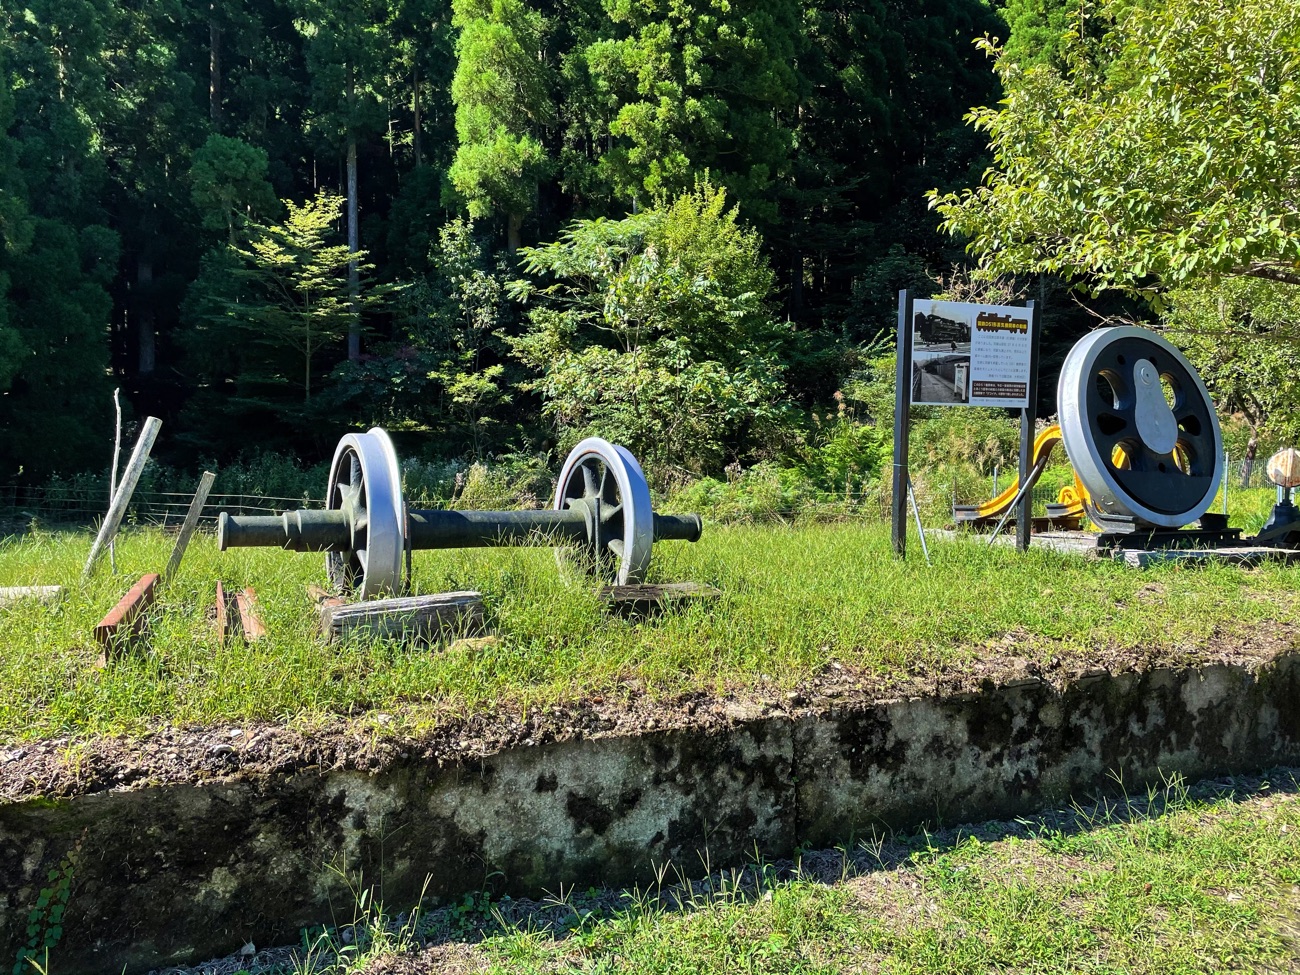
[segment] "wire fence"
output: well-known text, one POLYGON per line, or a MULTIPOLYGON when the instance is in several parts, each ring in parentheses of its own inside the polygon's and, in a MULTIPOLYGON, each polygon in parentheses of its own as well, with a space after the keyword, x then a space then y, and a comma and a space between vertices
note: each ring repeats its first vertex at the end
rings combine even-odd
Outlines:
MULTIPOLYGON (((91 524, 106 515, 109 499, 78 487, 12 485, 0 485, 0 520, 8 524, 38 522, 70 526, 91 524)), ((274 497, 240 494, 210 494, 200 516, 200 525, 214 527, 221 511, 244 515, 275 514, 291 509, 324 507, 324 499, 297 497, 274 497)), ((127 518, 131 522, 165 527, 180 526, 193 500, 193 495, 184 492, 138 491, 132 496, 127 518)))
MULTIPOLYGON (((106 493, 77 487, 12 485, 0 485, 0 525, 6 529, 38 523, 70 528, 95 524, 106 516, 109 503, 106 493)), ((237 515, 277 515, 289 510, 325 508, 325 499, 303 495, 291 497, 227 493, 211 493, 201 511, 199 526, 214 528, 221 512, 237 515)), ((180 527, 193 500, 193 493, 137 490, 132 496, 125 520, 128 524, 139 524, 162 527, 180 527)), ((406 499, 412 508, 439 509, 450 507, 455 502, 419 493, 406 499)), ((496 507, 513 508, 520 506, 517 498, 503 497, 496 507)), ((471 503, 465 507, 481 506, 471 503)))

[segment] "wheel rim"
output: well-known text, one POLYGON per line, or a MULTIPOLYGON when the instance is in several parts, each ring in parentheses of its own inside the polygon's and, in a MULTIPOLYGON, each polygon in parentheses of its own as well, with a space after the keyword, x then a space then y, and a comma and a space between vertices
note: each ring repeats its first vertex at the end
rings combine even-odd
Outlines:
POLYGON ((1138 326, 1099 329, 1078 342, 1065 358, 1058 387, 1058 410, 1064 446, 1080 480, 1087 488, 1099 513, 1131 518, 1157 526, 1177 528, 1195 521, 1210 508, 1220 483, 1223 465, 1221 432, 1213 404, 1201 378, 1183 355, 1163 338, 1138 326))
MULTIPOLYGON (((590 571, 619 585, 639 583, 643 580, 650 563, 653 541, 653 517, 649 489, 639 463, 625 448, 594 437, 581 441, 568 456, 558 479, 554 504, 555 510, 580 509, 588 516, 589 533, 596 543, 579 562, 590 571)), ((566 556, 557 549, 557 558, 566 556)))
POLYGON ((401 586, 403 558, 405 550, 405 522, 400 475, 396 454, 390 439, 384 430, 376 427, 363 434, 349 434, 342 438, 336 449, 329 476, 326 505, 328 509, 349 512, 350 551, 326 553, 326 571, 332 585, 342 591, 354 593, 363 599, 399 592, 401 586))

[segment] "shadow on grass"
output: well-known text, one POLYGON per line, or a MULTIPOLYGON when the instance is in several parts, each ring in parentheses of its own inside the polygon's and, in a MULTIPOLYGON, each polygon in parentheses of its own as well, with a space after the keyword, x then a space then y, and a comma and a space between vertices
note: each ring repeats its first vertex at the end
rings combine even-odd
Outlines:
POLYGON ((755 902, 779 884, 798 881, 829 885, 883 871, 890 871, 950 852, 974 839, 987 844, 1009 839, 1065 838, 1109 827, 1156 819, 1165 815, 1210 804, 1242 803, 1266 796, 1300 795, 1300 767, 1275 767, 1254 775, 1217 777, 1188 785, 1176 774, 1160 784, 1137 791, 1126 790, 1117 778, 1112 789, 1013 820, 995 820, 903 834, 879 832, 832 849, 801 851, 794 859, 756 859, 743 866, 717 869, 703 856, 698 864, 665 864, 658 867, 656 881, 646 889, 618 890, 594 887, 580 892, 562 887, 542 900, 493 896, 489 890, 467 895, 459 904, 427 912, 419 928, 427 946, 480 939, 523 931, 561 940, 595 923, 627 911, 674 913, 701 910, 715 903, 755 902))

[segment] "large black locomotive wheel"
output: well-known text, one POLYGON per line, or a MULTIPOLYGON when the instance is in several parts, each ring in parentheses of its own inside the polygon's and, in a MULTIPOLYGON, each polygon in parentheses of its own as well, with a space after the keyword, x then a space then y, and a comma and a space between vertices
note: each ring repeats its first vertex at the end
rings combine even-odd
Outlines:
POLYGON ((1076 344, 1065 359, 1058 387, 1058 411, 1064 446, 1099 515, 1118 516, 1161 527, 1178 528, 1193 522, 1209 509, 1223 474, 1222 436, 1211 398, 1195 369, 1177 349, 1159 335, 1139 327, 1116 327, 1096 330, 1076 344))

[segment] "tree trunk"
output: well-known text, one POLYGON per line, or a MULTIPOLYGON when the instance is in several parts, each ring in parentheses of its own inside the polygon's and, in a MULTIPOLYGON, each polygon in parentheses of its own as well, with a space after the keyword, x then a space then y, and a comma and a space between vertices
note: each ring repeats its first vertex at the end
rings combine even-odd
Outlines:
POLYGON ((790 316, 792 320, 799 321, 802 317, 804 298, 803 288, 804 258, 802 250, 795 250, 791 256, 790 307, 790 316))
POLYGON ((508 251, 511 256, 515 255, 521 244, 521 230, 523 217, 522 214, 513 213, 508 216, 507 233, 507 239, 508 251))
POLYGON ((356 256, 359 249, 358 236, 357 173, 357 149, 355 136, 350 135, 347 150, 348 246, 351 257, 348 266, 348 282, 351 307, 347 347, 349 361, 360 360, 360 294, 358 262, 356 256))
POLYGON ((1249 487, 1252 476, 1258 445, 1258 434, 1253 428, 1240 466, 1240 479, 1239 486, 1243 488, 1249 487))
POLYGON ((221 52, 220 48, 222 31, 215 20, 215 3, 210 5, 210 19, 209 23, 210 45, 209 78, 209 102, 210 118, 216 131, 220 132, 221 110, 221 52))
POLYGON ((138 330, 138 372, 142 375, 152 374, 155 370, 156 356, 155 319, 154 315, 152 289, 153 283, 153 269, 151 260, 140 258, 137 265, 137 281, 135 294, 136 318, 138 330))
POLYGON ((414 67, 413 134, 414 167, 419 167, 422 163, 421 103, 420 98, 420 84, 418 64, 414 67))

